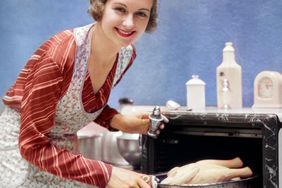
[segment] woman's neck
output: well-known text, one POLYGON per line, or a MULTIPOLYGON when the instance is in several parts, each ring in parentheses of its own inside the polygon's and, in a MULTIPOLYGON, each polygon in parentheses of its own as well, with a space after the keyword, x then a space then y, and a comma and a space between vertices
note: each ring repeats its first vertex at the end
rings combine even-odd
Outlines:
POLYGON ((98 24, 100 23, 96 23, 93 28, 92 32, 91 49, 91 55, 93 56, 95 60, 105 65, 113 63, 113 60, 115 60, 116 56, 120 49, 120 48, 113 43, 106 37, 104 33, 101 29, 101 26, 98 24))

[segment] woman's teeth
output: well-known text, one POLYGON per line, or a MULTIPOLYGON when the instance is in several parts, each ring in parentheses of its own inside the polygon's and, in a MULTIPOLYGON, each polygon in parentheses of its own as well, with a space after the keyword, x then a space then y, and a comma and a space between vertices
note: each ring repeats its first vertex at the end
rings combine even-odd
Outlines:
POLYGON ((117 29, 118 33, 122 36, 124 37, 128 37, 132 35, 134 32, 135 31, 129 31, 129 32, 117 29))

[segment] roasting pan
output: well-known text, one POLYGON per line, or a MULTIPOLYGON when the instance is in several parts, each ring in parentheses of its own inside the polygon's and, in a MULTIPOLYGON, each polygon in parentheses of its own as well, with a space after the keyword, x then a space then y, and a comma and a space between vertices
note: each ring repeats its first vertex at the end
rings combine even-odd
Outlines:
MULTIPOLYGON (((237 180, 233 180, 222 182, 216 183, 202 184, 198 184, 180 185, 172 185, 157 183, 157 188, 257 188, 261 187, 260 183, 259 182, 259 177, 256 175, 253 176, 248 178, 237 180)), ((166 176, 163 172, 162 174, 158 174, 154 176, 157 178, 158 182, 161 182, 166 176)))

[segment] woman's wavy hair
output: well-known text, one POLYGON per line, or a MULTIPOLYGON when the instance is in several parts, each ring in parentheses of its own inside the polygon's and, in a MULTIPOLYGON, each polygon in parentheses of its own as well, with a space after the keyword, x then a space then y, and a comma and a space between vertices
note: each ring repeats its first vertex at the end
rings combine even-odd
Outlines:
MULTIPOLYGON (((89 0, 90 2, 89 8, 88 9, 88 13, 92 16, 94 20, 99 21, 102 19, 103 13, 104 8, 107 1, 108 0, 89 0)), ((148 33, 155 31, 157 26, 157 15, 158 17, 157 10, 157 0, 153 0, 153 4, 150 15, 149 21, 145 31, 148 33)))

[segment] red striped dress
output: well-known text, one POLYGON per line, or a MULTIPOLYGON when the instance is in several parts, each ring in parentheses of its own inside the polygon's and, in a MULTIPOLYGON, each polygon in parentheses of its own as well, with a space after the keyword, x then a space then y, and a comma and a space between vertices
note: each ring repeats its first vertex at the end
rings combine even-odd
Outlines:
MULTIPOLYGON (((77 37, 82 40, 78 41, 73 30, 67 30, 56 35, 47 41, 34 53, 20 73, 15 83, 8 91, 3 99, 5 105, 9 107, 9 113, 6 113, 6 119, 11 114, 16 114, 20 115, 19 148, 21 156, 28 162, 27 173, 21 185, 22 187, 29 186, 26 184, 35 183, 41 184, 37 181, 49 182, 52 187, 70 187, 75 186, 80 187, 87 184, 99 187, 105 187, 110 178, 112 169, 111 165, 98 161, 85 158, 77 153, 74 145, 76 138, 73 133, 87 124, 84 123, 95 114, 92 119, 99 124, 110 129, 110 121, 117 111, 109 107, 107 103, 112 87, 118 83, 126 71, 131 65, 136 56, 135 49, 131 46, 120 51, 115 63, 108 76, 104 84, 97 93, 93 92, 91 81, 87 69, 87 65, 83 64, 89 55, 89 45, 82 45, 85 41, 89 43, 92 25, 88 25, 77 29, 77 37), (81 125, 76 125, 77 122, 68 124, 72 117, 84 117, 77 112, 82 112, 86 114, 87 118, 82 120, 81 125), (70 99, 73 95, 77 95, 77 99, 82 101, 69 102, 62 99, 70 99), (77 68, 86 67, 85 73, 76 70, 75 62, 80 62, 77 68), (83 78, 81 87, 73 82, 78 78, 83 78), (81 102, 82 109, 76 111, 76 105, 79 109, 79 102, 81 102), (79 94, 79 86, 82 90, 79 94), (32 182, 34 177, 36 180, 32 182), (78 72, 78 75, 73 75, 78 72)), ((10 147, 2 149, 0 145, 0 159, 3 159, 4 150, 10 147)), ((1 127, 6 125, 0 125, 0 137, 1 135, 1 127)), ((0 183, 5 183, 5 180, 0 180, 0 183)), ((15 152, 19 150, 14 148, 15 152)), ((14 139, 18 139, 16 135, 14 139)))

